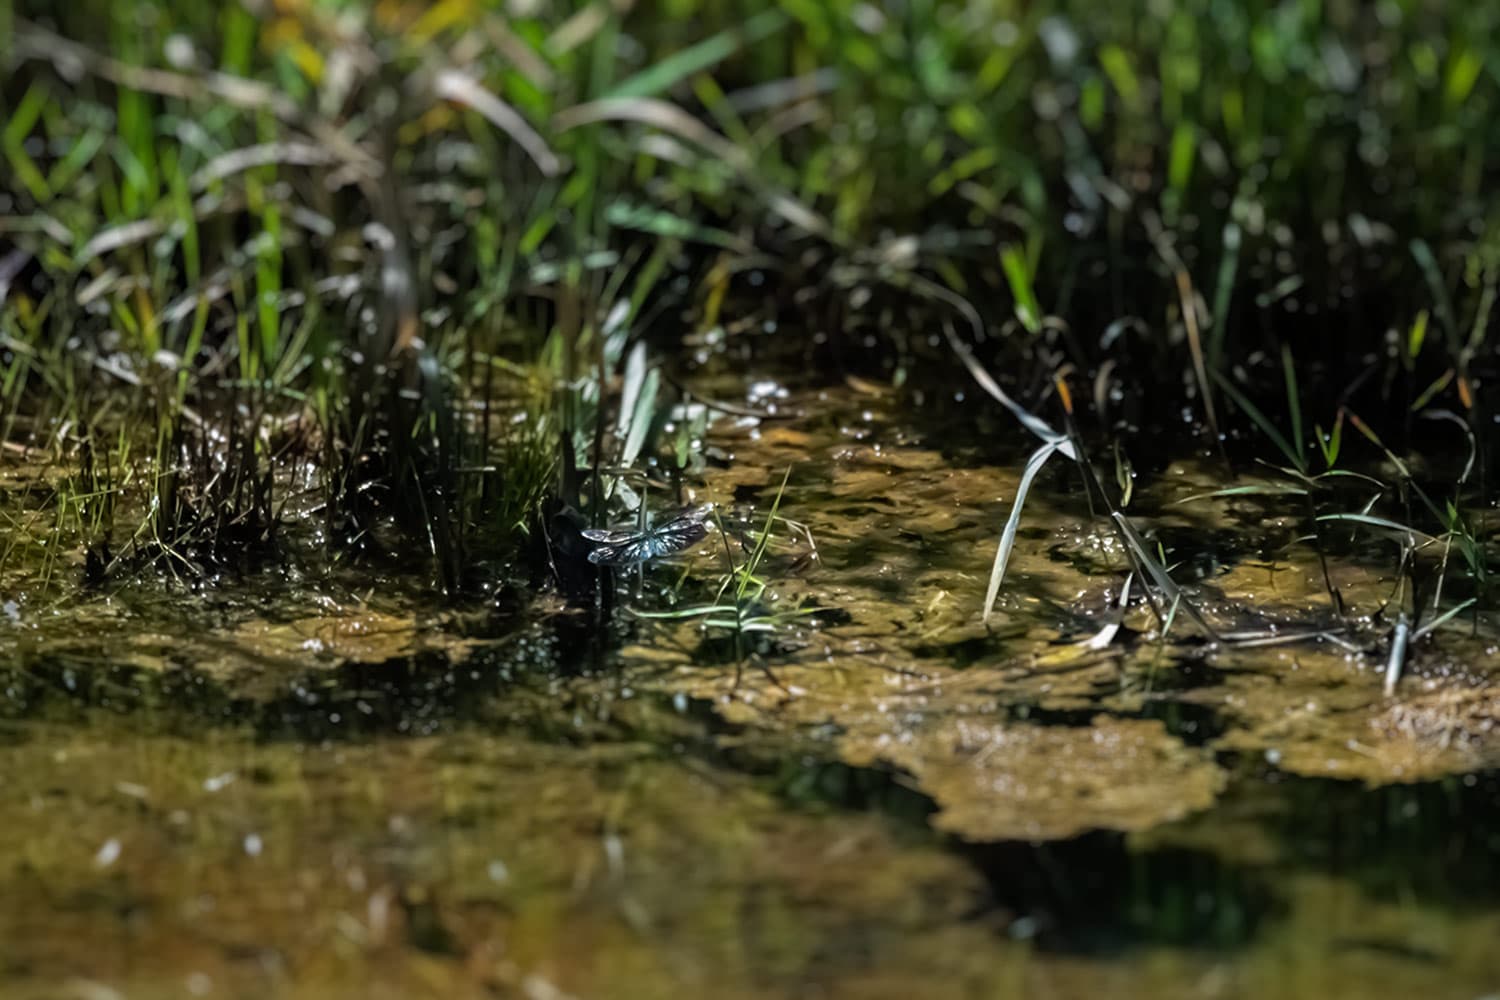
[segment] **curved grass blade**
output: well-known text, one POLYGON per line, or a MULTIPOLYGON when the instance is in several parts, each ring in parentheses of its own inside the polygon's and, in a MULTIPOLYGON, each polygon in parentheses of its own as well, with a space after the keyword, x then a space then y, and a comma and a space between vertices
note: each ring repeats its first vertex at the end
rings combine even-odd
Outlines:
POLYGON ((1195 494, 1173 502, 1172 506, 1184 504, 1205 499, 1241 496, 1306 496, 1308 491, 1300 487, 1288 485, 1268 484, 1257 484, 1227 488, 1205 493, 1195 494))
POLYGON ((1371 476, 1349 470, 1335 469, 1330 469, 1312 478, 1316 480, 1336 478, 1351 478, 1367 484, 1375 486, 1383 490, 1389 488, 1387 484, 1371 476))
MULTIPOLYGON (((1076 461, 1079 457, 1071 441, 1019 404, 1004 391, 974 355, 973 351, 958 335, 952 324, 946 322, 942 324, 945 337, 951 348, 980 387, 1009 411, 1026 428, 1045 442, 1053 444, 1067 457, 1076 461)), ((984 326, 978 313, 970 302, 946 288, 920 276, 909 276, 913 287, 930 297, 945 302, 962 315, 978 336, 983 336, 984 326)))
POLYGON ((478 82, 457 69, 445 68, 437 73, 434 83, 436 96, 471 108, 503 132, 522 149, 545 177, 556 177, 562 172, 562 163, 543 138, 519 112, 478 82))
POLYGON ((1380 517, 1366 514, 1335 513, 1335 514, 1320 515, 1317 519, 1321 521, 1341 521, 1355 523, 1395 533, 1404 538, 1409 537, 1429 542, 1434 540, 1433 536, 1413 527, 1380 517))
POLYGON ((1472 427, 1462 416, 1450 410, 1444 410, 1425 412, 1419 415, 1424 419, 1449 421, 1456 424, 1464 434, 1468 448, 1468 456, 1463 470, 1457 480, 1457 484, 1461 486, 1468 481, 1475 467, 1477 460, 1477 441, 1472 427))
POLYGON ((1025 501, 1036 475, 1054 453, 1064 450, 1067 439, 1060 438, 1041 445, 1029 458, 1018 485, 1015 498, 998 546, 989 581, 982 614, 982 621, 987 623, 993 611, 1013 547, 1021 513, 1025 501))

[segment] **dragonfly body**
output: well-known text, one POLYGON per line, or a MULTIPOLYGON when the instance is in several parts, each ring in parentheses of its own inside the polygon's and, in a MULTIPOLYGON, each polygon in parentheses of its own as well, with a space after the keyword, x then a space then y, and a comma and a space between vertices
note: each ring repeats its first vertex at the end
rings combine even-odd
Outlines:
POLYGON ((680 512, 669 519, 644 529, 587 529, 582 532, 584 538, 596 544, 588 556, 589 561, 597 565, 624 566, 637 564, 685 551, 706 537, 708 529, 706 522, 713 509, 712 503, 680 512))

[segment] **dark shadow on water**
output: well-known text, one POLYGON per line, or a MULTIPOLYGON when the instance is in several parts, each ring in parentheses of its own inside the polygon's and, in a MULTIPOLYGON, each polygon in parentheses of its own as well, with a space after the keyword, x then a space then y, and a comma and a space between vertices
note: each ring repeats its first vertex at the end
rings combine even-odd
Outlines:
POLYGON ((1008 843, 964 846, 965 852, 986 877, 996 906, 1011 918, 1010 933, 1032 938, 1044 949, 1083 953, 1107 953, 1150 944, 1186 947, 1230 948, 1247 945, 1266 921, 1285 911, 1267 874, 1231 864, 1206 851, 1179 849, 1133 852, 1121 834, 1099 832, 1062 842, 1047 844, 1008 843))
MULTIPOLYGON (((1290 876, 1308 872, 1352 882, 1372 901, 1453 910, 1493 910, 1500 902, 1500 774, 1374 789, 1347 782, 1259 775, 1245 780, 1215 812, 1191 820, 1195 842, 1213 846, 1133 846, 1127 836, 1101 831, 1058 843, 965 844, 961 849, 987 878, 993 904, 1009 921, 1010 933, 1033 938, 1044 949, 1085 954, 1113 953, 1147 945, 1221 949, 1248 946, 1260 930, 1289 911, 1284 889, 1290 876), (1247 831, 1219 821, 1249 805, 1276 855, 1252 860, 1234 858, 1236 839, 1247 831)), ((1350 940, 1346 946, 1400 952, 1402 957, 1423 959, 1399 942, 1350 940)))
POLYGON ((1391 902, 1426 901, 1453 907, 1493 908, 1500 900, 1500 771, 1415 784, 1368 789, 1352 782, 1285 778, 1276 796, 1285 805, 1272 824, 1289 863, 1303 869, 1321 871, 1357 882, 1373 898, 1391 902))

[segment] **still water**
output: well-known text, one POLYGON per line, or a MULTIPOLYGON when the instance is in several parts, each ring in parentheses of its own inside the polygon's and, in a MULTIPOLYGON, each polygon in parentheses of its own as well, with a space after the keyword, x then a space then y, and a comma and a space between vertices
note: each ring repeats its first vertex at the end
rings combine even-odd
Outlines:
MULTIPOLYGON (((1273 645, 1212 644, 1179 618, 1165 640, 1145 603, 1118 612, 1125 554, 1062 461, 1040 476, 995 617, 979 621, 990 563, 1024 463, 1011 428, 956 411, 916 420, 892 393, 866 384, 779 394, 775 419, 723 418, 662 507, 714 502, 722 521, 684 558, 614 573, 608 606, 542 594, 502 565, 489 592, 453 606, 412 585, 394 564, 310 577, 291 564, 194 594, 136 584, 49 601, 9 601, 0 622, 0 996, 21 998, 292 997, 756 998, 1037 997, 1500 997, 1500 758, 1490 622, 1471 622, 1420 642, 1395 698, 1382 696, 1380 633, 1336 619, 1295 515, 1264 498, 1192 498, 1221 486, 1207 460, 1159 461, 1140 480, 1129 513, 1158 540, 1195 603, 1219 631, 1338 635, 1273 645), (776 496, 778 517, 750 588, 718 590, 727 563, 749 560, 776 496)), ((1353 607, 1377 606, 1395 571, 1388 554, 1351 545, 1333 554, 1329 572, 1353 607)))

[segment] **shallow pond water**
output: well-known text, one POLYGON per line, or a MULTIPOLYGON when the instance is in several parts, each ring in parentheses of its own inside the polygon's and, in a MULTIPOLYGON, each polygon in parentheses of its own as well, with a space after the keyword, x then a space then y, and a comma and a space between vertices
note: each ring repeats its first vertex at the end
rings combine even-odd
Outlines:
MULTIPOLYGON (((851 997, 1482 997, 1500 994, 1500 786, 1490 622, 1454 626, 1418 643, 1396 697, 1382 695, 1383 644, 1374 625, 1336 621, 1293 511, 1253 498, 1178 501, 1213 490, 1223 474, 1192 458, 1143 476, 1129 512, 1161 545, 1213 628, 1341 635, 1280 645, 1212 644, 1179 620, 1164 641, 1144 604, 1117 613, 1125 556, 1062 462, 1039 479, 996 616, 979 620, 990 560, 1025 459, 1011 430, 954 408, 917 420, 894 394, 866 384, 774 394, 725 384, 713 388, 743 406, 777 402, 776 420, 722 419, 678 500, 717 503, 726 528, 680 560, 614 579, 613 614, 499 587, 491 598, 448 607, 388 571, 354 570, 315 580, 282 570, 191 595, 131 586, 7 604, 0 644, 0 995, 19 997, 851 997), (758 572, 767 590, 738 615, 688 612, 713 601, 724 559, 745 560, 776 494, 782 516, 758 572)), ((1329 568, 1346 600, 1369 610, 1391 587, 1389 554, 1349 545, 1329 568)))

